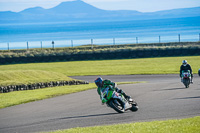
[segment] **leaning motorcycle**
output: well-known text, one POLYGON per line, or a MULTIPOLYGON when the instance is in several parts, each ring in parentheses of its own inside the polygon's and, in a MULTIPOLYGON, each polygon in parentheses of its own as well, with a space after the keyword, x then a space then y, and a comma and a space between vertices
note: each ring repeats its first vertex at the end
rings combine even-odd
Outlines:
POLYGON ((117 92, 113 89, 111 89, 108 87, 106 88, 101 91, 101 95, 102 103, 106 103, 108 107, 111 107, 112 108, 119 113, 123 113, 128 110, 130 110, 134 112, 138 110, 138 106, 136 102, 132 100, 133 99, 128 100, 120 93, 117 92))
POLYGON ((183 84, 184 84, 186 88, 188 88, 190 84, 191 79, 191 75, 190 70, 188 70, 184 71, 186 70, 182 71, 182 76, 181 76, 183 84))

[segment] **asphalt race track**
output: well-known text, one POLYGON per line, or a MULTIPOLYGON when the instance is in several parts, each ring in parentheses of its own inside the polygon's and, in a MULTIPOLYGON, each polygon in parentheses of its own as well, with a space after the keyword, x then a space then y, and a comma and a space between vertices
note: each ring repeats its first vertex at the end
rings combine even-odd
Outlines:
MULTIPOLYGON (((185 88, 183 84, 181 83, 178 75, 122 75, 120 76, 101 76, 104 78, 108 78, 115 82, 130 81, 147 81, 147 83, 130 84, 124 85, 119 85, 118 87, 123 89, 126 93, 130 95, 137 101, 139 105, 139 109, 137 112, 133 112, 129 111, 122 114, 116 113, 113 109, 109 108, 105 105, 101 105, 100 99, 95 89, 72 94, 57 97, 10 107, 2 109, 0 109, 0 133, 10 133, 17 132, 21 133, 46 131, 62 129, 67 129, 77 127, 81 127, 103 125, 113 124, 120 123, 128 123, 142 121, 162 120, 180 118, 184 118, 196 116, 200 116, 200 78, 196 74, 194 77, 194 84, 191 84, 189 88, 185 88)), ((74 77, 72 78, 82 79, 91 82, 97 78, 97 76, 84 76, 82 77, 74 77)))

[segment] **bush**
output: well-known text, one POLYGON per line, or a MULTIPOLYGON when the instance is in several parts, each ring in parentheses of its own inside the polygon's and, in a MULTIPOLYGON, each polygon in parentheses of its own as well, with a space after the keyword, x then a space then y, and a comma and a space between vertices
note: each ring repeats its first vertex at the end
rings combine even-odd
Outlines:
POLYGON ((49 48, 43 49, 38 49, 20 50, 0 51, 0 55, 1 61, 0 59, 0 64, 19 63, 39 62, 60 61, 66 61, 83 60, 87 60, 112 59, 133 58, 155 57, 177 56, 190 55, 199 55, 200 46, 200 42, 186 42, 182 43, 163 43, 141 44, 136 44, 118 45, 112 46, 114 45, 105 45, 95 46, 92 50, 90 46, 82 46, 70 48, 57 48, 53 49, 49 48))

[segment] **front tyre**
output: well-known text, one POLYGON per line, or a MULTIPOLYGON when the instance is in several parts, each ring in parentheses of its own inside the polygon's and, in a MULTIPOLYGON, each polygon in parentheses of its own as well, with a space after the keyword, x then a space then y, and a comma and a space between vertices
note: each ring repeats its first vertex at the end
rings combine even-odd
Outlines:
POLYGON ((139 107, 134 105, 133 103, 132 106, 130 109, 131 111, 136 112, 137 111, 139 107))
POLYGON ((135 101, 133 104, 132 102, 132 107, 130 109, 131 111, 136 112, 138 109, 139 108, 137 103, 135 101))
POLYGON ((109 106, 119 113, 124 113, 125 111, 123 107, 123 102, 121 100, 117 99, 113 100, 115 99, 111 100, 108 102, 109 106))

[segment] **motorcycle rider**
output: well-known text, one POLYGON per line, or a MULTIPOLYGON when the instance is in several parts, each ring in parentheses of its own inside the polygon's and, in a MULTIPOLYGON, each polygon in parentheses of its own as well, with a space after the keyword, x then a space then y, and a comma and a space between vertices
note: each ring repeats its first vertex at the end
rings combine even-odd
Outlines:
MULTIPOLYGON (((189 82, 193 83, 193 75, 191 66, 187 63, 187 60, 183 60, 182 63, 181 67, 180 68, 180 78, 182 74, 182 71, 186 70, 190 70, 191 76, 191 81, 189 82)), ((182 83, 182 79, 181 77, 181 81, 182 83)))
POLYGON ((106 88, 109 87, 111 89, 115 89, 115 91, 122 94, 127 100, 132 101, 131 97, 126 94, 122 90, 117 88, 117 86, 116 88, 117 84, 111 81, 106 79, 107 80, 104 80, 100 77, 99 77, 94 81, 97 87, 98 87, 97 90, 97 91, 100 96, 101 99, 101 91, 106 88))
POLYGON ((198 75, 200 76, 200 68, 198 71, 198 75))

